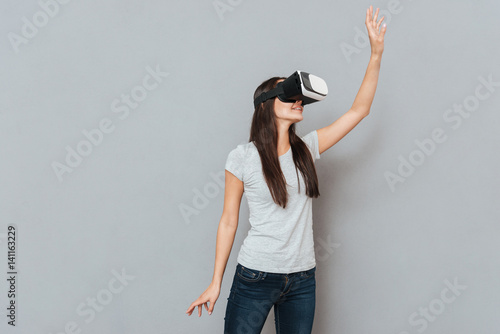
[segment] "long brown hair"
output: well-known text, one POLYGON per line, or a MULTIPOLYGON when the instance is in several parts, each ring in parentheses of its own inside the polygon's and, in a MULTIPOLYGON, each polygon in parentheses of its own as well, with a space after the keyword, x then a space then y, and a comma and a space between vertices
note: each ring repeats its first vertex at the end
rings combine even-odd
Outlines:
MULTIPOLYGON (((286 179, 281 169, 277 150, 278 140, 278 134, 277 123, 274 108, 274 97, 258 105, 255 109, 252 121, 249 141, 253 141, 258 150, 261 160, 264 177, 269 188, 273 199, 276 204, 285 208, 288 201, 288 193, 286 187, 286 179)), ((295 132, 295 122, 289 128, 288 132, 294 163, 296 168, 299 190, 300 193, 300 181, 298 175, 297 169, 301 172, 306 186, 306 196, 318 198, 319 194, 318 180, 314 163, 310 152, 306 145, 302 140, 295 132)), ((287 79, 283 77, 271 77, 256 88, 254 95, 254 99, 262 93, 270 90, 274 88, 280 79, 287 79)))

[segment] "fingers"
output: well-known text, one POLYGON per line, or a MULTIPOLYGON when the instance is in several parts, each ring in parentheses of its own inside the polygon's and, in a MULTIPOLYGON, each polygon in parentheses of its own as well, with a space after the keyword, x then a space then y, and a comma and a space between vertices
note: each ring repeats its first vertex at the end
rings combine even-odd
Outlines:
POLYGON ((379 21, 376 26, 376 30, 379 31, 379 28, 382 22, 385 17, 382 17, 379 21))
MULTIPOLYGON (((373 8, 371 4, 370 6, 367 10, 366 15, 366 24, 369 31, 370 32, 374 33, 377 35, 381 34, 381 32, 379 33, 381 25, 386 16, 382 16, 378 22, 377 21, 380 9, 378 7, 376 10, 374 15, 373 12, 373 8)), ((383 29, 386 30, 386 27, 382 26, 383 29)))
POLYGON ((209 315, 211 315, 213 311, 215 303, 213 302, 209 304, 211 305, 210 306, 208 310, 207 310, 209 315))
POLYGON ((379 11, 379 9, 378 7, 375 13, 375 17, 374 15, 373 22, 375 22, 376 24, 377 20, 379 11))
POLYGON ((372 6, 370 6, 367 10, 366 18, 365 22, 367 26, 370 26, 371 24, 373 12, 372 11, 372 6))
POLYGON ((368 28, 374 28, 376 25, 376 18, 378 14, 379 10, 377 7, 375 18, 373 18, 373 10, 371 4, 370 6, 367 10, 366 18, 366 22, 365 22, 368 28))
POLYGON ((195 306, 194 303, 195 305, 194 301, 188 308, 186 312, 186 314, 191 315, 192 312, 195 306))
POLYGON ((385 23, 382 27, 381 32, 382 39, 383 39, 387 28, 387 27, 385 23))
POLYGON ((366 20, 365 19, 365 24, 369 32, 370 32, 371 28, 371 24, 370 19, 371 15, 370 13, 370 9, 367 9, 366 20))
POLYGON ((219 296, 220 292, 220 287, 211 284, 194 302, 190 305, 185 314, 191 315, 195 308, 198 307, 198 316, 201 317, 202 313, 202 309, 204 306, 210 316, 213 311, 214 306, 219 296))
POLYGON ((200 299, 198 299, 192 303, 187 310, 186 313, 187 314, 190 316, 196 307, 198 306, 198 312, 200 317, 201 315, 201 304, 204 302, 200 299))
POLYGON ((186 314, 188 314, 190 316, 196 307, 197 305, 196 301, 191 304, 186 312, 186 314))
POLYGON ((187 314, 190 316, 195 308, 198 307, 198 316, 201 317, 202 313, 202 307, 204 306, 210 316, 213 311, 214 305, 215 303, 209 301, 205 301, 197 300, 191 304, 187 310, 186 313, 187 314), (208 303, 210 303, 210 306, 208 306, 208 303))

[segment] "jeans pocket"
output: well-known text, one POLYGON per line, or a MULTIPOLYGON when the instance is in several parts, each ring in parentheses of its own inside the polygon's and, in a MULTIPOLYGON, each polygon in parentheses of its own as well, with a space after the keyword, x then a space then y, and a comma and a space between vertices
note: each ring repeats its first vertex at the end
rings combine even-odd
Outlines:
POLYGON ((308 278, 313 276, 314 274, 315 276, 316 268, 316 267, 313 268, 306 271, 302 272, 301 276, 304 278, 308 278))
POLYGON ((237 269, 237 273, 238 277, 245 281, 250 282, 255 282, 259 281, 262 277, 263 272, 245 267, 240 265, 238 271, 237 269))

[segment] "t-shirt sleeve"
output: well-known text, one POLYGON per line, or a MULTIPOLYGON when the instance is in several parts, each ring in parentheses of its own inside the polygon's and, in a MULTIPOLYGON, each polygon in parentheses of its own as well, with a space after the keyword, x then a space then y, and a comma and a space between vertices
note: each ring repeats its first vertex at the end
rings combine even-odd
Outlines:
POLYGON ((228 155, 225 166, 225 169, 232 173, 235 176, 241 181, 243 181, 244 158, 243 149, 240 145, 238 147, 232 150, 228 155))
POLYGON ((313 130, 302 138, 302 139, 310 149, 313 159, 313 160, 320 159, 319 148, 319 143, 318 139, 317 130, 313 130))

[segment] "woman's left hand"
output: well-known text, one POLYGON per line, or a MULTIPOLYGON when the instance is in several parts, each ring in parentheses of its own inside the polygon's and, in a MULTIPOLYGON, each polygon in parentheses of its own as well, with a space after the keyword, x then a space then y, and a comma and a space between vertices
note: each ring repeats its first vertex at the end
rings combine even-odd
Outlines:
POLYGON ((381 18, 377 24, 377 20, 379 11, 378 7, 373 17, 373 9, 371 5, 367 10, 366 15, 366 19, 365 23, 367 27, 370 42, 371 46, 371 51, 373 55, 381 56, 383 52, 384 48, 384 37, 386 30, 386 26, 385 22, 380 30, 380 25, 385 17, 381 18))

